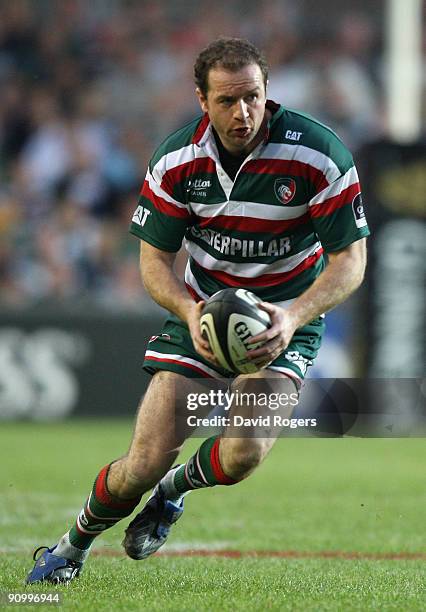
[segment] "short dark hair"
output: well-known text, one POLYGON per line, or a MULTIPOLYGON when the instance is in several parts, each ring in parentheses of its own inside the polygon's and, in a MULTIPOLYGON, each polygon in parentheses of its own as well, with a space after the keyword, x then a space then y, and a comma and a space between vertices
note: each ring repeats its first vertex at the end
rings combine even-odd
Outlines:
POLYGON ((235 72, 248 65, 253 64, 257 64, 261 70, 263 77, 265 88, 268 80, 268 65, 263 55, 252 43, 245 39, 228 37, 221 37, 211 43, 204 49, 200 53, 196 60, 194 67, 194 77, 195 83, 205 97, 207 96, 208 88, 208 76, 211 69, 217 67, 221 67, 232 72, 235 72))

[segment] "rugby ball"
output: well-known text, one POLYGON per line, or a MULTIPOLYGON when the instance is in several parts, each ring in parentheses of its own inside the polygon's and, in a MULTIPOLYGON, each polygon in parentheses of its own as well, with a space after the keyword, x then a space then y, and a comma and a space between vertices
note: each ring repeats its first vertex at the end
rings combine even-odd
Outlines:
POLYGON ((251 292, 244 289, 235 289, 229 288, 217 292, 206 301, 202 311, 200 321, 201 333, 209 342, 212 351, 223 368, 236 373, 253 373, 260 369, 247 358, 247 350, 259 347, 261 343, 248 345, 249 339, 271 326, 270 315, 257 307, 262 300, 251 292))

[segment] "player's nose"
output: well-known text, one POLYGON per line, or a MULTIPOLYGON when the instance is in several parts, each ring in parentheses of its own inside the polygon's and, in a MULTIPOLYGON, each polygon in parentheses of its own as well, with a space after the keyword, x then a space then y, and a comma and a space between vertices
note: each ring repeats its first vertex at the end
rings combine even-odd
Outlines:
POLYGON ((249 117, 248 106, 244 100, 238 100, 235 105, 234 110, 234 116, 235 118, 240 120, 241 121, 245 121, 249 117))

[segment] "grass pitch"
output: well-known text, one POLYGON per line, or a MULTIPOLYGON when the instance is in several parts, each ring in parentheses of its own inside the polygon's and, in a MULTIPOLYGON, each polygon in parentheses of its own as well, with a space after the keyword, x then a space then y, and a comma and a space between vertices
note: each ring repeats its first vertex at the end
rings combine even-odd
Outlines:
MULTIPOLYGON (((196 611, 237 610, 252 611, 275 610, 396 610, 426 610, 426 495, 425 480, 426 446, 424 439, 314 439, 280 439, 263 465, 249 479, 234 487, 218 487, 193 493, 188 497, 184 516, 174 528, 163 553, 141 562, 130 561, 119 546, 128 518, 98 539, 82 576, 68 587, 31 586, 31 592, 50 591, 61 592, 63 608, 74 610, 151 610, 196 611)), ((52 545, 72 523, 90 489, 99 468, 127 450, 132 426, 130 421, 72 421, 56 424, 2 424, 0 431, 0 592, 29 592, 22 582, 32 565, 31 553, 38 545, 52 545)), ((189 441, 182 458, 189 457, 201 440, 189 441)))

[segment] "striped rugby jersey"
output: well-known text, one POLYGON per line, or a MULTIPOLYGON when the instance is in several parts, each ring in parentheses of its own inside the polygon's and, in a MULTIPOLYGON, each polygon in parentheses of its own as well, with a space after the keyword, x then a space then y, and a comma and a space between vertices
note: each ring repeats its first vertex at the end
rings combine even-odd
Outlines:
POLYGON ((196 119, 167 138, 156 151, 150 163, 130 229, 139 238, 164 251, 177 252, 184 240, 189 255, 184 282, 194 299, 204 299, 225 287, 241 287, 251 290, 264 300, 277 303, 295 298, 309 287, 325 266, 324 252, 336 251, 369 234, 363 210, 359 182, 352 156, 334 132, 311 117, 268 101, 267 106, 272 113, 265 140, 245 159, 233 182, 222 168, 208 115, 196 119))

